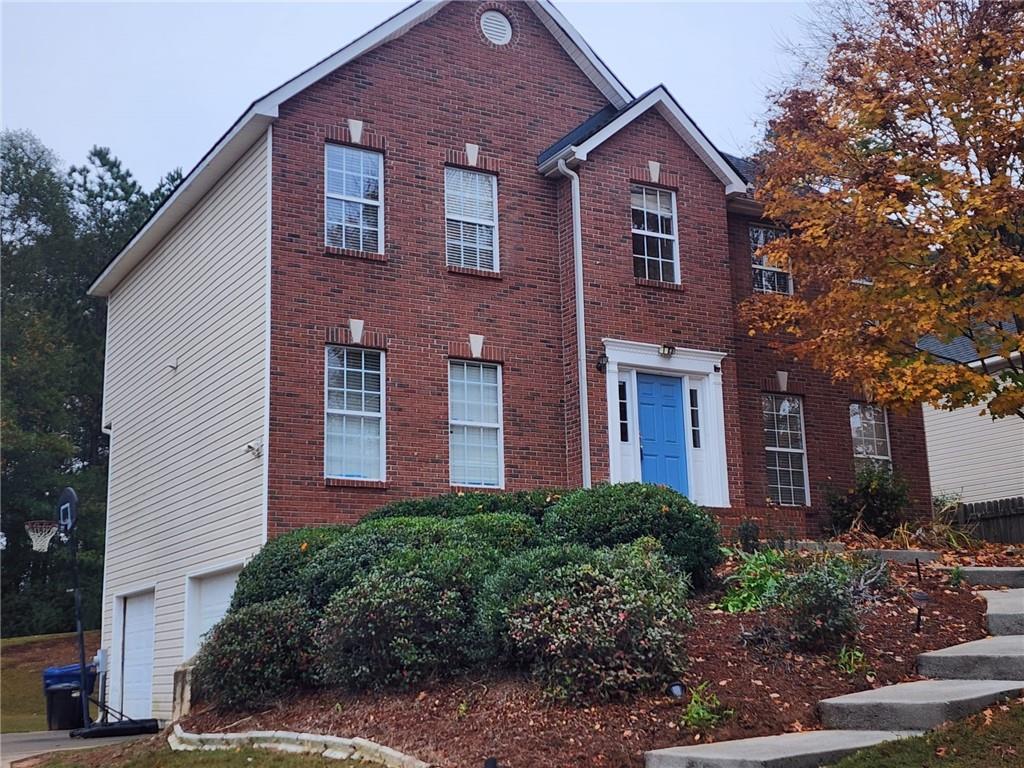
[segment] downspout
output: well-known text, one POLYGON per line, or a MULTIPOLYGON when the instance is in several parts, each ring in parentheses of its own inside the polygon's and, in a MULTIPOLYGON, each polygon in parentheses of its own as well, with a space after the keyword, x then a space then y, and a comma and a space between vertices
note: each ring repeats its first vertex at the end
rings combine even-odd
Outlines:
POLYGON ((587 358, 584 309, 584 288, 580 188, 579 175, 567 167, 564 159, 558 159, 557 168, 560 174, 571 180, 572 213, 576 334, 579 393, 580 429, 583 488, 592 487, 590 438, 589 435, 589 412, 586 363, 587 358))

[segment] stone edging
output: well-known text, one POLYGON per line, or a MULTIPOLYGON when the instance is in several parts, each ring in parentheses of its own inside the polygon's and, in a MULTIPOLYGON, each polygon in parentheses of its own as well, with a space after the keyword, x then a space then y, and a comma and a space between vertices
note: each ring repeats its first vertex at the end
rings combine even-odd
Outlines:
POLYGON ((377 764, 391 768, 430 768, 429 764, 385 746, 357 737, 349 738, 283 731, 250 731, 246 732, 194 734, 184 731, 177 723, 167 739, 169 747, 176 751, 234 749, 247 747, 273 749, 283 752, 317 754, 328 759, 345 759, 377 764))

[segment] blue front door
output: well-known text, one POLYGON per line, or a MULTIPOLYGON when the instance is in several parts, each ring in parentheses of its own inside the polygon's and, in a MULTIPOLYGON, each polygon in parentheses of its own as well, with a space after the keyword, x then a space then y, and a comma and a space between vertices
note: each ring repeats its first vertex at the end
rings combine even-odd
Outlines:
POLYGON ((684 494, 688 494, 688 483, 685 448, 685 438, 682 382, 681 378, 644 374, 637 374, 637 401, 640 433, 642 478, 644 482, 666 485, 684 494))

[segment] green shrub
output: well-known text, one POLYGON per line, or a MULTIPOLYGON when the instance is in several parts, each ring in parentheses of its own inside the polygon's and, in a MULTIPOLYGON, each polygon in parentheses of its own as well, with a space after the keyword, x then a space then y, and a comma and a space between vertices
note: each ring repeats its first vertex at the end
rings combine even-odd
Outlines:
POLYGON ((521 599, 508 617, 509 637, 517 656, 529 662, 535 677, 543 683, 548 694, 562 698, 570 697, 612 699, 629 692, 651 689, 677 677, 685 665, 685 632, 691 620, 685 605, 688 583, 654 539, 646 538, 614 549, 595 552, 594 561, 568 564, 551 571, 535 591, 521 599))
POLYGON ((868 464, 857 471, 854 486, 845 494, 829 493, 826 500, 830 511, 832 527, 837 534, 847 531, 855 526, 861 527, 878 536, 883 537, 890 535, 900 523, 909 508, 909 489, 905 480, 888 468, 880 465, 868 464))
POLYGON ((506 558, 484 582, 477 600, 477 613, 481 636, 498 657, 511 661, 512 651, 508 642, 508 615, 522 597, 538 589, 550 573, 566 565, 577 565, 593 562, 597 556, 593 550, 580 545, 562 544, 527 550, 506 558))
POLYGON ((753 553, 757 551, 761 548, 760 535, 760 529, 755 521, 748 519, 743 519, 737 528, 737 541, 742 552, 753 553))
POLYGON ((231 604, 233 610, 291 595, 301 594, 305 588, 301 570, 322 550, 343 537, 349 529, 343 526, 324 526, 299 529, 286 533, 267 542, 239 574, 231 604))
POLYGON ((364 521, 349 531, 348 535, 321 551, 305 569, 302 578, 308 600, 315 609, 326 605, 334 593, 351 585, 354 580, 397 551, 472 546, 494 566, 501 558, 534 545, 538 536, 538 526, 528 517, 517 514, 481 514, 453 519, 426 517, 388 517, 364 521))
POLYGON ((733 715, 733 711, 723 706, 714 690, 709 690, 710 683, 705 681, 691 689, 690 698, 680 718, 680 724, 685 727, 697 732, 704 732, 714 728, 733 715))
POLYGON ((785 591, 784 600, 788 615, 789 629, 796 643, 803 648, 814 650, 839 648, 853 640, 858 630, 858 626, 850 567, 839 557, 816 562, 790 580, 785 591))
POLYGON ((311 659, 310 651, 311 637, 315 623, 308 609, 296 597, 285 597, 232 610, 211 630, 196 657, 193 680, 197 694, 205 700, 225 709, 251 709, 272 702, 281 696, 302 687, 307 680, 311 659))
POLYGON ((503 493, 484 492, 462 493, 452 493, 440 496, 394 502, 378 509, 368 515, 367 520, 395 517, 431 517, 454 518, 480 514, 499 513, 524 514, 541 523, 546 511, 568 492, 560 489, 538 489, 538 490, 503 493))
POLYGON ((395 552, 332 596, 315 634, 318 678, 322 683, 362 689, 408 684, 430 677, 443 677, 463 669, 480 659, 482 645, 477 637, 472 604, 483 575, 479 553, 469 546, 395 552))
POLYGON ((614 546, 648 536, 660 541, 666 554, 699 586, 706 584, 714 567, 721 561, 719 529, 716 520, 702 508, 667 487, 638 483, 599 486, 570 493, 549 510, 544 519, 545 532, 555 541, 580 543, 592 547, 614 546))
POLYGON ((726 579, 729 589, 717 606, 730 613, 755 611, 776 602, 787 578, 787 559, 784 553, 771 549, 762 549, 753 553, 738 551, 733 554, 741 560, 739 568, 726 579))

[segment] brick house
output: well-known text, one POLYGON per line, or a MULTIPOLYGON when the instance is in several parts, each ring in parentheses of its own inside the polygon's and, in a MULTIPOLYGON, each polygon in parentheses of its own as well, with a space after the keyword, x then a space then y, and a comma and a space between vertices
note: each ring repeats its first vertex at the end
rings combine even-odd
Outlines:
POLYGON ((745 332, 735 308, 756 291, 791 291, 789 274, 758 261, 755 246, 776 233, 751 197, 749 165, 718 151, 663 86, 634 98, 550 2, 417 3, 251 105, 89 289, 110 301, 103 423, 112 441, 102 645, 112 652, 111 702, 133 716, 169 717, 172 669, 193 654, 203 633, 224 613, 238 569, 269 536, 303 525, 354 521, 387 501, 465 489, 522 489, 636 480, 669 484, 714 511, 727 526, 752 516, 767 530, 813 536, 820 530, 826 489, 851 483, 856 456, 890 462, 909 479, 917 503, 926 504, 928 479, 921 414, 888 414, 831 385, 827 377, 779 357, 745 332))

